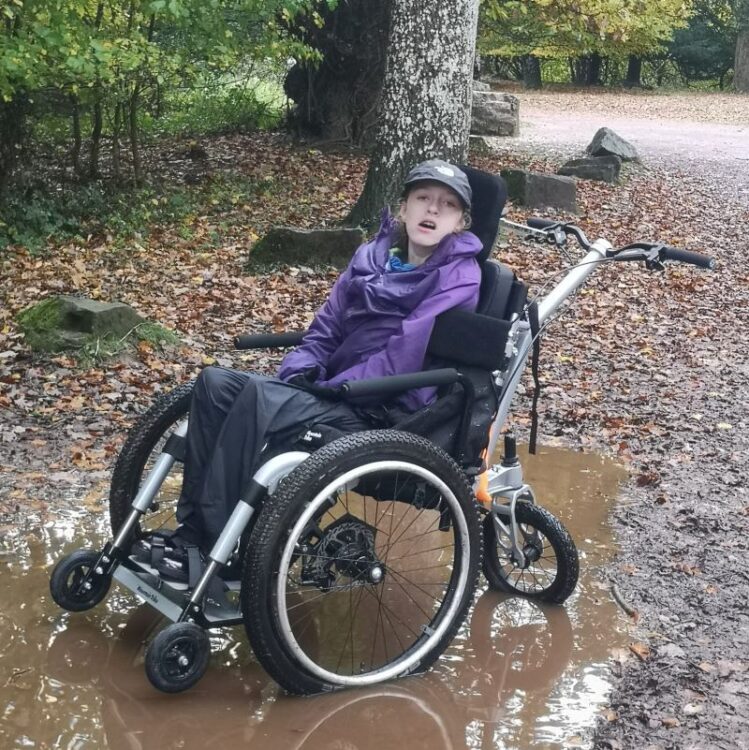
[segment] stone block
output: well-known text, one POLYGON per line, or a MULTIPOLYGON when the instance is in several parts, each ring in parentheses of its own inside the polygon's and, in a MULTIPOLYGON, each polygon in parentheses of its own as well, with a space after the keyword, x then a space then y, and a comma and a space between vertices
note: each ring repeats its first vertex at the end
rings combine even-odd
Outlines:
POLYGON ((501 136, 516 136, 519 132, 519 100, 513 95, 492 91, 473 90, 471 133, 478 135, 501 136))
POLYGON ((126 304, 117 302, 111 303, 63 295, 46 299, 21 312, 18 317, 19 325, 32 349, 52 352, 80 348, 90 341, 110 337, 123 338, 146 322, 135 310, 126 304))
POLYGON ((575 180, 570 177, 537 173, 515 169, 502 171, 501 175, 507 183, 509 198, 520 205, 532 208, 554 208, 571 213, 577 213, 575 180))
POLYGON ((342 268, 347 265, 356 249, 364 240, 364 232, 359 228, 304 229, 282 226, 271 227, 268 233, 253 246, 247 265, 248 270, 261 266, 273 266, 282 264, 297 265, 331 265, 342 268))
POLYGON ((601 156, 612 155, 617 156, 624 161, 640 161, 639 156, 634 146, 613 131, 607 127, 602 127, 595 134, 586 151, 590 156, 601 156))
POLYGON ((619 177, 622 161, 618 156, 600 156, 569 160, 556 172, 560 175, 611 183, 616 183, 619 177))

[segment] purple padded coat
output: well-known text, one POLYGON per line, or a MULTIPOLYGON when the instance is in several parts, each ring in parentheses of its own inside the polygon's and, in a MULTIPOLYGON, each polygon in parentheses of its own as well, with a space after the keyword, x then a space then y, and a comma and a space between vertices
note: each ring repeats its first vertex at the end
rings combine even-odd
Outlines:
MULTIPOLYGON (((475 257, 481 250, 481 241, 468 231, 445 237, 426 261, 415 269, 403 272, 391 272, 386 269, 390 249, 398 242, 399 224, 389 213, 385 213, 379 230, 374 239, 358 248, 350 264, 337 280, 326 303, 320 308, 301 345, 284 358, 277 377, 285 381, 311 367, 319 368, 318 384, 337 385, 348 380, 359 380, 421 371, 424 366, 425 354, 436 316, 455 307, 474 311, 478 300, 481 272, 475 257)), ((399 398, 397 404, 407 411, 416 411, 434 400, 437 389, 430 387, 410 391, 399 398)))

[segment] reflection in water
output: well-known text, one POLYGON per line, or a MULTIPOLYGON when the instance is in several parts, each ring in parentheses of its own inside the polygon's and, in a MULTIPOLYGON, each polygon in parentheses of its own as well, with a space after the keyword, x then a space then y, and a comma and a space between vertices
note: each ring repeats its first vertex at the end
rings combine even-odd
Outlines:
POLYGON ((61 553, 80 545, 79 532, 88 525, 90 544, 98 544, 106 531, 81 518, 6 534, 0 568, 11 605, 0 618, 0 654, 2 658, 0 744, 2 748, 105 748, 135 750, 182 748, 287 748, 355 750, 370 748, 510 748, 571 746, 572 738, 590 727, 608 688, 606 660, 609 649, 624 643, 623 625, 605 589, 595 578, 595 569, 614 552, 605 518, 622 472, 596 457, 547 450, 523 463, 541 502, 565 522, 580 548, 582 577, 578 590, 564 608, 545 606, 488 591, 478 598, 470 619, 451 648, 430 673, 372 688, 308 698, 286 698, 253 659, 240 628, 215 634, 211 666, 202 681, 189 692, 174 697, 157 693, 148 683, 143 672, 143 644, 161 624, 148 607, 134 607, 131 597, 114 588, 107 602, 82 616, 60 612, 50 600, 47 587, 49 569, 61 553))

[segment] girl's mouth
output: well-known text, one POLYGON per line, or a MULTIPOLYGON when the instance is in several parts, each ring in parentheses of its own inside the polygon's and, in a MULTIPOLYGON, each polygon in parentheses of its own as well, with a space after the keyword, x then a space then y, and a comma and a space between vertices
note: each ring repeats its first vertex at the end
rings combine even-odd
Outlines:
POLYGON ((419 226, 426 229, 432 230, 436 229, 436 225, 433 221, 427 220, 420 222, 419 226))

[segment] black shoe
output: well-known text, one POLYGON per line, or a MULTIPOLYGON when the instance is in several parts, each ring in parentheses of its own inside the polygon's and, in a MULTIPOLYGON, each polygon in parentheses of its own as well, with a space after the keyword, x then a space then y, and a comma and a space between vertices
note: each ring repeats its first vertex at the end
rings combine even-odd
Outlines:
POLYGON ((182 543, 178 545, 165 549, 163 557, 155 567, 160 576, 166 580, 172 582, 184 583, 194 586, 197 582, 205 567, 205 559, 199 548, 195 545, 182 543))
POLYGON ((144 536, 133 543, 130 550, 130 555, 135 561, 153 566, 157 564, 165 550, 174 546, 173 537, 176 532, 171 530, 160 530, 152 532, 146 532, 144 536))

